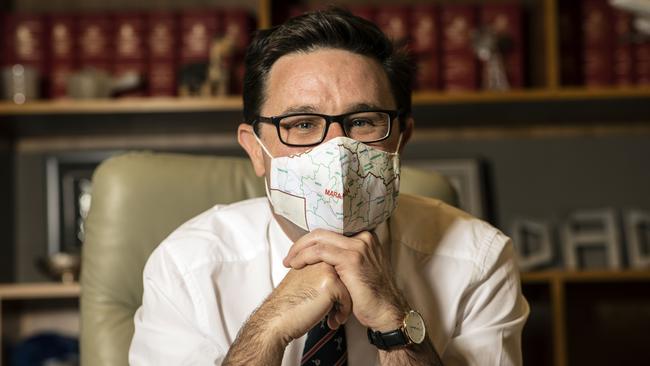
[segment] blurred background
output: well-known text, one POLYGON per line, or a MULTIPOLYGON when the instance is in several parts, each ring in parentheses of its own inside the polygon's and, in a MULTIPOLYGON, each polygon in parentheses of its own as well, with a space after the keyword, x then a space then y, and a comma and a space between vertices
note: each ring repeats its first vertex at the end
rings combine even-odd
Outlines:
MULTIPOLYGON (((646 334, 650 326, 650 39, 650 0, 540 0, 386 1, 350 0, 333 2, 377 23, 397 44, 408 48, 418 66, 413 97, 416 131, 403 156, 403 163, 443 173, 457 190, 460 207, 492 223, 513 237, 520 260, 524 293, 531 304, 531 316, 522 337, 526 365, 571 365, 650 364, 646 334)), ((322 2, 259 0, 110 0, 1 0, 0 7, 0 281, 2 365, 78 364, 79 306, 78 260, 84 239, 83 222, 92 203, 92 172, 103 160, 132 149, 244 157, 234 135, 241 118, 241 87, 243 54, 254 29, 270 27, 304 11, 325 6, 322 2)))

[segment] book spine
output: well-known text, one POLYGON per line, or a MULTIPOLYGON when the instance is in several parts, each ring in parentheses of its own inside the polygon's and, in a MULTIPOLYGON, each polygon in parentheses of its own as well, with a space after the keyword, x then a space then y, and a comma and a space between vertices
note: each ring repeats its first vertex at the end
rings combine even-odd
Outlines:
POLYGON ((636 84, 646 86, 650 85, 650 41, 646 41, 635 46, 636 70, 636 84))
POLYGON ((474 7, 470 5, 450 5, 441 6, 441 23, 442 27, 441 34, 442 58, 441 63, 442 85, 444 90, 451 91, 465 91, 476 90, 478 87, 478 64, 472 46, 472 35, 476 27, 476 12, 474 7))
MULTIPOLYGON (((113 16, 114 31, 113 36, 114 52, 114 56, 112 68, 113 74, 117 77, 127 74, 136 74, 143 78, 146 73, 146 63, 148 51, 145 40, 146 28, 145 19, 143 15, 139 13, 118 13, 113 16)), ((140 87, 125 93, 121 93, 120 96, 140 96, 144 95, 144 89, 140 87)))
POLYGON ((575 86, 583 84, 582 61, 582 37, 581 17, 580 8, 580 1, 558 1, 559 15, 558 21, 559 35, 560 59, 560 72, 561 84, 564 86, 575 86))
POLYGON ((219 12, 212 9, 206 9, 202 10, 187 10, 180 13, 180 33, 181 37, 180 44, 180 56, 179 58, 181 65, 202 62, 208 62, 210 48, 212 41, 220 32, 220 16, 219 12))
POLYGON ((405 45, 408 41, 410 27, 409 8, 406 6, 382 5, 377 8, 375 15, 375 22, 379 27, 394 44, 399 45, 405 45))
POLYGON ((582 11, 583 49, 584 55, 583 62, 584 84, 589 87, 598 86, 606 86, 612 84, 613 76, 612 38, 613 31, 612 26, 612 9, 606 0, 582 0, 582 11))
POLYGON ((176 14, 168 12, 147 13, 147 35, 146 40, 149 51, 147 65, 147 94, 150 96, 174 96, 176 93, 176 79, 177 69, 178 21, 176 14))
POLYGON ((112 19, 109 15, 97 14, 84 14, 79 17, 78 24, 77 42, 79 46, 79 61, 82 68, 90 67, 110 72, 112 72, 113 50, 113 24, 112 19))
POLYGON ((230 94, 241 94, 243 90, 244 59, 246 48, 250 42, 252 32, 254 28, 254 19, 249 12, 243 9, 235 9, 231 8, 223 11, 223 30, 224 36, 233 39, 233 46, 232 53, 227 62, 230 66, 229 74, 230 73, 228 90, 230 94))
POLYGON ((632 31, 632 23, 633 19, 630 13, 618 10, 614 10, 613 16, 614 20, 614 34, 615 38, 613 44, 614 49, 613 54, 613 84, 620 86, 629 86, 634 84, 635 76, 634 46, 630 39, 632 31))
POLYGON ((50 98, 55 99, 67 97, 67 82, 68 78, 78 67, 76 35, 77 33, 77 19, 74 15, 69 14, 65 15, 50 15, 47 28, 47 37, 50 48, 49 53, 50 57, 49 74, 49 87, 48 94, 50 98))
POLYGON ((41 15, 25 14, 7 14, 5 18, 4 46, 6 51, 5 60, 5 64, 23 64, 21 65, 32 67, 39 72, 41 76, 45 74, 46 70, 46 62, 47 56, 45 44, 45 37, 46 31, 45 20, 41 15))
POLYGON ((416 65, 416 74, 414 82, 414 90, 419 91, 431 91, 439 88, 440 80, 440 59, 439 55, 440 47, 440 33, 439 14, 437 6, 433 5, 416 5, 411 8, 411 30, 410 34, 411 44, 410 48, 416 65))

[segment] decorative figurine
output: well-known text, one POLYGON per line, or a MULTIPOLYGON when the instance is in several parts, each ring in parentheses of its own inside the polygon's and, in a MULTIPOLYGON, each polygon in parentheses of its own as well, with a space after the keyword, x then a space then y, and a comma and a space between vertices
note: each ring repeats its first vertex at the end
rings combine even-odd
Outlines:
POLYGON ((487 27, 480 30, 474 35, 473 46, 476 54, 483 64, 483 89, 490 90, 497 90, 501 91, 510 89, 505 67, 503 60, 503 56, 509 44, 508 38, 495 32, 493 29, 487 27))

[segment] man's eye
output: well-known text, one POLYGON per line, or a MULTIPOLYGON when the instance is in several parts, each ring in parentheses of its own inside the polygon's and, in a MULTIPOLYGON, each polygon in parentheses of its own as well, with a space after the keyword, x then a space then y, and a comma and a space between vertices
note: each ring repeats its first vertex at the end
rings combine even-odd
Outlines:
POLYGON ((318 128, 319 125, 317 121, 307 118, 293 118, 285 120, 281 123, 281 127, 287 130, 291 130, 304 132, 318 128))
POLYGON ((314 123, 313 123, 309 121, 301 121, 303 122, 299 122, 293 126, 293 128, 302 129, 304 130, 314 128, 314 123))
POLYGON ((374 125, 373 121, 369 119, 363 118, 355 118, 350 122, 351 127, 370 127, 374 125))

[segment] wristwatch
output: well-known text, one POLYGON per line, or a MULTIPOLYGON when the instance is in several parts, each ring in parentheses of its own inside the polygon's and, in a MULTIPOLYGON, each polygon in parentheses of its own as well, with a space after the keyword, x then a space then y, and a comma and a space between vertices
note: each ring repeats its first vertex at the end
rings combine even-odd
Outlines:
POLYGON ((420 344, 425 338, 426 333, 424 320, 418 312, 411 310, 406 314, 401 327, 392 331, 383 333, 378 331, 374 331, 368 328, 367 331, 369 342, 380 349, 385 350, 402 347, 411 344, 420 344))

